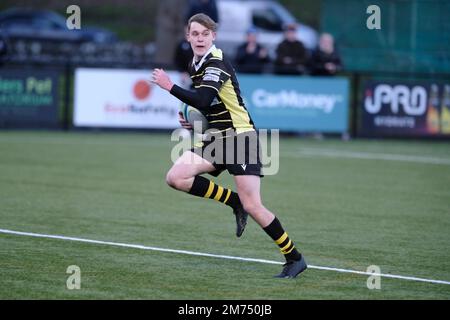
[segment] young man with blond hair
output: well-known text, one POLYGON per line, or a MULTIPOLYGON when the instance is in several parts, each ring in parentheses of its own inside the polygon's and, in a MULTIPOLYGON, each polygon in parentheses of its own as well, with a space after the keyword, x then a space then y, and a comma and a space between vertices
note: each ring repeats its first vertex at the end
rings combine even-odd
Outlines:
MULTIPOLYGON (((248 213, 274 241, 279 247, 286 260, 282 272, 276 277, 283 278, 294 278, 308 267, 305 261, 275 215, 263 206, 260 193, 261 163, 259 156, 259 143, 250 143, 236 144, 243 136, 250 141, 258 141, 255 126, 244 104, 234 69, 220 49, 216 48, 213 42, 216 37, 216 23, 205 14, 196 14, 189 19, 187 38, 194 53, 194 59, 188 68, 195 90, 186 90, 174 84, 164 70, 156 68, 152 74, 152 82, 156 84, 183 102, 200 110, 208 120, 210 139, 206 139, 202 145, 185 152, 173 165, 167 174, 166 180, 171 187, 195 196, 213 199, 233 208, 237 225, 236 235, 240 238, 246 225, 248 213), (201 175, 207 173, 217 177, 224 169, 234 176, 237 192, 222 187, 201 175), (219 147, 232 145, 233 151, 225 147, 214 155, 206 156, 204 151, 214 143, 221 142, 219 147), (219 161, 217 154, 234 153, 233 161, 219 161), (244 161, 236 161, 236 153, 243 156, 244 161), (231 140, 235 143, 227 144, 231 140)), ((180 123, 184 128, 191 129, 191 125, 180 116, 180 123)))

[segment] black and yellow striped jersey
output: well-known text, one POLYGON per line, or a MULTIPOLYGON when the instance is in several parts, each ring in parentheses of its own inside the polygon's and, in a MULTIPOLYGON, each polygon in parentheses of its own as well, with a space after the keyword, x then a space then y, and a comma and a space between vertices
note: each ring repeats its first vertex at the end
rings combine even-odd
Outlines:
POLYGON ((234 68, 221 51, 213 46, 203 59, 199 62, 199 66, 195 65, 194 60, 189 67, 189 72, 195 89, 200 90, 203 88, 209 88, 214 89, 217 93, 209 107, 201 109, 209 123, 209 129, 216 129, 222 133, 233 128, 236 133, 240 133, 255 130, 254 124, 246 108, 242 99, 238 82, 234 68))

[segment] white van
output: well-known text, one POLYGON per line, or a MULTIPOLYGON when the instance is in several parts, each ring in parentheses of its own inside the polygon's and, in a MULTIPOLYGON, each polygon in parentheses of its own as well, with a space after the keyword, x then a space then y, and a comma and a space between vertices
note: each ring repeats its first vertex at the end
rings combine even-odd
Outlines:
POLYGON ((272 58, 274 58, 277 45, 283 40, 283 29, 286 24, 294 23, 298 25, 298 37, 308 49, 313 50, 317 45, 318 39, 318 35, 316 31, 310 27, 299 23, 287 9, 277 2, 272 0, 217 0, 219 15, 219 27, 216 41, 217 47, 223 50, 230 58, 234 57, 238 46, 246 40, 246 31, 251 27, 255 27, 258 31, 258 41, 267 48, 272 58))

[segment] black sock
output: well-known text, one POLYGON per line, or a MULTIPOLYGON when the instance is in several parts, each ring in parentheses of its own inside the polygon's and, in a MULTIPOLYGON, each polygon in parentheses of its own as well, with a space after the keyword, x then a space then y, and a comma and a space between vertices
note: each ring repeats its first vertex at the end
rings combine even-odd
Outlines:
POLYGON ((234 192, 229 189, 224 188, 207 179, 199 175, 195 176, 193 184, 191 188, 188 193, 199 197, 210 198, 225 204, 233 208, 233 209, 238 208, 241 204, 238 194, 234 192))
POLYGON ((289 238, 288 234, 284 230, 276 216, 275 218, 268 226, 263 229, 275 242, 279 247, 281 252, 284 256, 287 261, 294 260, 301 260, 301 254, 297 250, 294 245, 294 244, 289 238))

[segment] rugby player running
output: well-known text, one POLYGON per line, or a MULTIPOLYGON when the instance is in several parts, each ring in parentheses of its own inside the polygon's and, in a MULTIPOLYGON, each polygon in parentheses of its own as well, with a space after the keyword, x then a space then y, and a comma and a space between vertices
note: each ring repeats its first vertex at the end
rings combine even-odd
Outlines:
MULTIPOLYGON (((258 138, 254 124, 244 104, 234 69, 221 50, 214 46, 217 24, 206 14, 196 14, 189 19, 187 29, 187 38, 195 55, 189 66, 189 72, 194 86, 194 90, 186 90, 174 84, 164 70, 157 68, 153 70, 151 81, 183 102, 198 109, 207 117, 211 139, 205 139, 201 145, 184 152, 167 173, 166 180, 169 186, 195 196, 213 199, 232 207, 236 220, 236 234, 239 238, 244 231, 249 214, 274 241, 279 247, 286 260, 281 273, 275 276, 279 278, 295 278, 308 267, 305 260, 285 231, 277 217, 262 205, 260 190, 260 182, 262 175, 258 138), (245 161, 239 162, 234 154, 233 161, 219 161, 215 153, 207 157, 204 151, 210 144, 220 142, 223 147, 221 157, 228 152, 243 153, 245 161), (206 173, 217 177, 224 169, 233 175, 237 192, 225 188, 202 176, 206 173), (226 139, 233 139, 233 150, 227 150, 226 139), (247 142, 242 144, 235 143, 242 137, 248 138, 247 142), (258 143, 247 143, 249 140, 258 143)), ((180 113, 180 124, 187 129, 193 129, 180 113)))

